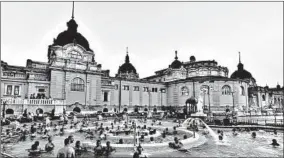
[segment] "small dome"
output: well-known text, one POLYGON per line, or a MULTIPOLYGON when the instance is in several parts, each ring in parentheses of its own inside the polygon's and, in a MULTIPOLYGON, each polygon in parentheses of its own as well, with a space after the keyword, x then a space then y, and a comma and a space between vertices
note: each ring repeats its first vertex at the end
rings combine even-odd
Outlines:
POLYGON ((197 99, 193 96, 190 97, 190 98, 186 100, 186 104, 197 104, 198 103, 197 99))
POLYGON ((82 46, 88 51, 92 51, 89 47, 89 43, 84 36, 77 32, 77 29, 78 25, 74 19, 71 19, 67 24, 68 29, 67 30, 62 32, 58 35, 56 39, 54 39, 54 44, 52 45, 56 45, 63 46, 70 43, 73 43, 74 41, 75 40, 77 44, 81 45, 82 46))
POLYGON ((251 73, 244 69, 244 66, 241 62, 239 58, 239 63, 237 67, 238 67, 238 71, 237 69, 233 74, 232 72, 231 78, 236 79, 253 79, 255 82, 255 80, 251 74, 251 73))
POLYGON ((118 74, 123 73, 129 73, 134 72, 132 73, 137 74, 135 67, 130 63, 129 58, 128 51, 127 54, 125 58, 125 63, 120 66, 118 72, 118 74))
POLYGON ((196 60, 195 56, 190 56, 190 62, 195 62, 196 60))
POLYGON ((236 70, 231 76, 231 78, 236 79, 248 79, 253 78, 250 72, 247 71, 243 69, 244 70, 236 70))
POLYGON ((130 63, 124 63, 124 64, 120 66, 118 72, 121 73, 127 73, 128 71, 128 73, 132 72, 136 74, 136 70, 134 66, 130 63))
POLYGON ((175 51, 176 57, 175 55, 175 59, 171 64, 171 68, 176 69, 177 69, 181 68, 182 64, 183 63, 179 61, 177 55, 177 51, 175 51))

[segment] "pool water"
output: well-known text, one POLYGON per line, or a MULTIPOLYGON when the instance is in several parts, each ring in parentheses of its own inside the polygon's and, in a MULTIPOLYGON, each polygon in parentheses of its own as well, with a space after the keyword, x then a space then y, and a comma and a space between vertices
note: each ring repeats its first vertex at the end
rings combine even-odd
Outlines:
MULTIPOLYGON (((237 132, 240 133, 236 136, 232 136, 232 129, 222 129, 224 132, 224 140, 220 142, 221 141, 214 141, 212 137, 208 135, 204 136, 201 131, 197 133, 200 137, 196 142, 189 144, 184 145, 184 148, 188 151, 178 151, 170 148, 166 146, 162 147, 158 147, 144 148, 144 152, 150 157, 283 157, 283 132, 278 132, 277 137, 270 132, 262 132, 256 131, 257 136, 254 138, 251 137, 251 132, 237 132), (276 147, 271 146, 272 139, 276 139, 280 146, 276 147)), ((30 148, 34 141, 38 140, 40 143, 40 148, 44 149, 45 144, 47 143, 47 139, 42 139, 38 136, 33 141, 28 137, 26 141, 22 141, 14 144, 5 145, 5 152, 12 155, 20 157, 28 156, 28 152, 25 150, 30 148)), ((70 133, 66 133, 62 136, 53 136, 53 143, 55 144, 55 148, 52 153, 48 153, 42 154, 42 157, 56 157, 58 150, 64 146, 64 139, 68 137, 70 133)), ((110 157, 132 157, 134 152, 133 148, 117 148, 117 151, 113 153, 110 157)), ((85 133, 77 133, 72 133, 74 137, 74 143, 71 145, 74 146, 76 141, 79 140, 82 142, 87 141, 96 142, 96 139, 91 140, 89 139, 85 139, 85 133)), ((176 123, 165 121, 163 121, 163 127, 168 127, 170 132, 173 126, 177 125, 176 123)), ((81 157, 93 157, 93 153, 90 148, 90 151, 82 154, 81 157)), ((173 136, 167 136, 167 141, 173 139, 173 136)), ((58 133, 58 131, 51 131, 50 134, 58 133)), ((107 125, 110 123, 107 122, 103 125, 107 125)), ((217 133, 217 129, 213 129, 216 133, 217 133)), ((105 144, 104 139, 101 144, 105 144)), ((114 142, 119 140, 112 139, 114 142)), ((151 125, 150 121, 147 125, 151 125)))

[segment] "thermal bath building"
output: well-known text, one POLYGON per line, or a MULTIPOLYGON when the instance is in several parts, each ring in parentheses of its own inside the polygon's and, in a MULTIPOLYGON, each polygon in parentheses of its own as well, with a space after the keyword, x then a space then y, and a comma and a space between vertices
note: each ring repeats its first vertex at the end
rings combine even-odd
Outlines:
MULTIPOLYGON (((257 87, 256 82, 251 73, 245 70, 243 65, 240 60, 238 68, 229 78, 229 71, 227 67, 218 65, 217 61, 213 60, 197 61, 194 56, 190 56, 189 60, 179 60, 177 51, 173 52, 173 62, 169 64, 166 68, 156 71, 154 75, 144 78, 139 77, 139 70, 136 70, 135 63, 131 63, 130 54, 126 50, 125 62, 119 67, 116 76, 109 76, 109 70, 103 69, 102 65, 96 62, 95 57, 95 52, 90 48, 88 40, 81 34, 77 31, 78 25, 73 18, 67 22, 67 30, 59 33, 47 50, 48 61, 42 62, 28 59, 25 67, 11 65, 1 60, 1 104, 5 106, 6 113, 22 113, 26 108, 28 112, 34 112, 38 109, 41 113, 48 112, 55 108, 58 113, 62 112, 64 108, 68 111, 102 111, 107 112, 111 111, 115 112, 119 111, 146 111, 172 109, 183 110, 193 114, 196 110, 196 104, 202 104, 204 112, 220 113, 224 112, 226 108, 240 112, 247 112, 251 105, 258 109, 263 105, 258 102, 250 101, 250 98, 257 97, 261 97, 258 91, 253 91, 254 96, 250 94, 250 89, 257 87)), ((279 101, 283 101, 283 94, 279 101)))

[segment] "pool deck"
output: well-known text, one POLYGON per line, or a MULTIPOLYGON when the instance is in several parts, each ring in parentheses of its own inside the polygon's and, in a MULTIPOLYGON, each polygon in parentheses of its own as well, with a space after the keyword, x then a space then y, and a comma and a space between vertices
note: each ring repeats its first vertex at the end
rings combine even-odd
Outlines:
POLYGON ((270 129, 275 130, 273 129, 280 130, 284 130, 284 126, 280 127, 269 126, 255 125, 242 125, 230 126, 214 125, 207 125, 211 128, 237 128, 235 127, 242 128, 247 128, 249 127, 263 129, 270 129))

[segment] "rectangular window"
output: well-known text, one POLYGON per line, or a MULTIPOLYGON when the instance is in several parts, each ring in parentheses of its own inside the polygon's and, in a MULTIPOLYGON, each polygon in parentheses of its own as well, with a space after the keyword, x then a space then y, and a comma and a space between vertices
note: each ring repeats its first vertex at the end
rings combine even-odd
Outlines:
POLYGON ((129 90, 129 86, 128 85, 124 85, 123 88, 123 90, 129 90))
POLYGON ((14 95, 19 95, 19 86, 15 86, 14 89, 14 95))
POLYGON ((161 91, 161 93, 166 93, 166 90, 164 89, 160 89, 161 91))
POLYGON ((143 87, 143 91, 146 92, 150 91, 149 90, 149 88, 147 87, 143 87))
POLYGON ((12 85, 7 85, 6 94, 7 95, 12 95, 12 85))
POLYGON ((134 91, 139 91, 139 86, 134 86, 134 91))
POLYGON ((107 102, 108 100, 108 92, 104 92, 104 102, 107 102))
POLYGON ((43 93, 45 92, 45 89, 41 89, 43 88, 39 89, 38 88, 38 92, 43 93))

